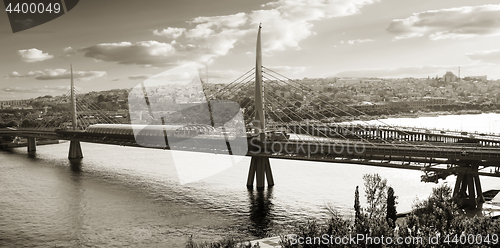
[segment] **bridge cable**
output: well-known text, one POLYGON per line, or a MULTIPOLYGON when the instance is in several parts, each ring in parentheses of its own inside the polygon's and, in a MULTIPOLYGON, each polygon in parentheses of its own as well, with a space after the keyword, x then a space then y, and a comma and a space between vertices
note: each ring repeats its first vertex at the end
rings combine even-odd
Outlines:
MULTIPOLYGON (((300 83, 270 69, 266 68, 265 69, 270 71, 287 79, 297 84, 310 91, 312 91, 313 90, 304 85, 300 83)), ((406 134, 407 135, 411 135, 403 130, 399 130, 393 126, 383 122, 384 121, 376 120, 379 122, 383 124, 388 127, 394 128, 395 130, 406 134)), ((361 114, 365 115, 367 114, 347 105, 343 104, 345 106, 356 111, 361 114)), ((332 105, 333 107, 338 109, 347 114, 351 116, 355 116, 343 110, 332 105)), ((436 146, 432 144, 425 141, 424 142, 433 147, 435 147, 436 146)), ((330 103, 323 101, 321 98, 317 98, 321 101, 326 102, 324 103, 330 104, 330 103)), ((326 96, 320 93, 317 93, 321 96, 327 97, 326 96)), ((365 121, 361 121, 369 125, 372 125, 365 121)), ((272 75, 266 72, 267 74, 272 76, 272 75)), ((283 80, 277 79, 279 80, 284 82, 283 80)), ((407 143, 410 144, 412 143, 407 143)))
MULTIPOLYGON (((316 97, 321 101, 345 113, 351 116, 355 116, 339 108, 334 105, 323 100, 319 97, 313 93, 312 94, 312 89, 306 87, 306 86, 300 85, 304 88, 308 90, 310 95, 312 95, 316 97)), ((262 71, 265 73, 290 86, 298 89, 300 91, 301 89, 278 78, 277 78, 271 74, 270 74, 265 71, 262 71)), ((368 125, 368 127, 372 126, 373 125, 365 121, 361 121, 368 125)), ((395 130, 406 134, 409 135, 409 134, 403 131, 394 128, 395 130)), ((408 144, 412 144, 404 140, 401 140, 399 141, 404 142, 408 144)), ((334 113, 327 109, 327 111, 329 111, 336 116, 338 116, 338 115, 334 113)), ((287 80, 294 82, 298 84, 298 83, 293 80, 289 79, 287 80)), ((326 96, 320 93, 318 94, 321 96, 326 97, 326 96)), ((366 115, 366 114, 360 111, 358 111, 358 112, 362 113, 366 115)), ((384 123, 387 126, 391 127, 391 126, 384 123)), ((388 143, 388 142, 382 139, 384 142, 388 143)), ((434 147, 434 145, 430 144, 430 145, 434 147)), ((307 92, 306 90, 302 90, 303 91, 307 92)), ((279 75, 282 75, 280 74, 276 73, 279 75)))
MULTIPOLYGON (((357 133, 353 132, 354 135, 359 137, 362 140, 367 142, 367 143, 372 145, 375 146, 373 143, 356 134, 357 133)), ((336 133, 340 136, 346 140, 348 140, 346 137, 341 134, 337 132, 334 133, 336 133)), ((293 114, 298 117, 304 121, 304 119, 300 116, 296 114, 292 111, 293 114)), ((328 139, 332 139, 325 134, 325 133, 323 133, 324 137, 328 139)), ((273 93, 269 93, 278 98, 280 97, 273 93)), ((270 87, 273 87, 268 83, 267 85, 270 87)), ((289 101, 285 100, 287 103, 291 104, 289 101)), ((288 116, 287 117, 292 120, 294 120, 288 116)), ((297 125, 302 126, 300 123, 297 125)), ((317 131, 321 133, 323 131, 317 131)), ((314 136, 309 133, 308 133, 309 135, 314 136)), ((312 125, 313 128, 316 126, 312 125)), ((279 108, 279 104, 278 107, 276 108, 279 108)), ((268 78, 266 77, 265 77, 266 79, 268 78)), ((269 82, 268 80, 267 82, 269 82)), ((271 90, 270 92, 272 92, 271 90)))

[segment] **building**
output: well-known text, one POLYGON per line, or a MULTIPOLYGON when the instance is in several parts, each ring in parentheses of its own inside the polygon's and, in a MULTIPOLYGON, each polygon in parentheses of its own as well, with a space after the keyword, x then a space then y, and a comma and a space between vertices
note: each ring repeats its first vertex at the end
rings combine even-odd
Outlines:
POLYGON ((455 82, 457 81, 457 77, 450 71, 447 71, 445 75, 443 77, 444 81, 447 82, 455 82))
POLYGON ((483 82, 487 81, 487 75, 482 75, 484 76, 468 76, 469 79, 479 81, 483 81, 483 82))
POLYGON ((441 97, 423 97, 423 100, 425 100, 428 106, 444 105, 448 105, 449 104, 449 100, 447 98, 441 97))

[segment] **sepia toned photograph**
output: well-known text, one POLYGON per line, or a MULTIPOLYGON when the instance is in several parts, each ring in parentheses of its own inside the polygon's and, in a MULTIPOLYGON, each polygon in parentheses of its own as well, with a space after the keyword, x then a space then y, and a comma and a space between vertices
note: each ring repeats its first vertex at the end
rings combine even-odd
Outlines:
POLYGON ((4 0, 0 14, 0 247, 114 247, 223 248, 408 247, 500 247, 500 3, 496 0, 208 0, 4 0))

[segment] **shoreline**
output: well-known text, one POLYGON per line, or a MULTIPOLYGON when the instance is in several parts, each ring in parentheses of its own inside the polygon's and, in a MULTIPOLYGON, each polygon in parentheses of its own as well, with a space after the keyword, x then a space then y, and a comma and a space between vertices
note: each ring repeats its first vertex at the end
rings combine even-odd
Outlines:
MULTIPOLYGON (((27 147, 27 142, 21 142, 15 143, 11 142, 9 143, 0 143, 0 148, 4 149, 7 148, 7 149, 10 148, 27 147)), ((42 145, 58 144, 61 143, 59 140, 47 139, 43 139, 45 140, 37 140, 36 143, 37 146, 42 145)))
POLYGON ((500 114, 500 110, 480 111, 482 110, 460 110, 456 111, 419 111, 412 113, 402 113, 392 114, 370 115, 346 116, 337 117, 340 119, 333 122, 342 123, 340 122, 363 121, 367 121, 388 119, 397 118, 411 118, 430 117, 434 117, 454 115, 469 115, 492 114, 500 114))

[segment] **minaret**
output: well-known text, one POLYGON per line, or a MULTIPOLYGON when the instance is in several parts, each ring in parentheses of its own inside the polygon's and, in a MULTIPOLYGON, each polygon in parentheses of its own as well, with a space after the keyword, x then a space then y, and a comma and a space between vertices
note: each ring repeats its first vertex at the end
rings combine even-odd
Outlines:
POLYGON ((257 128, 259 128, 261 133, 261 141, 264 141, 265 135, 264 130, 265 132, 265 118, 263 94, 262 77, 262 63, 261 40, 261 25, 259 25, 257 40, 256 52, 255 83, 255 105, 256 113, 255 120, 259 122, 257 128))

